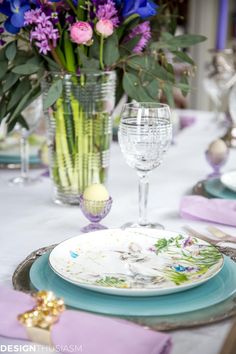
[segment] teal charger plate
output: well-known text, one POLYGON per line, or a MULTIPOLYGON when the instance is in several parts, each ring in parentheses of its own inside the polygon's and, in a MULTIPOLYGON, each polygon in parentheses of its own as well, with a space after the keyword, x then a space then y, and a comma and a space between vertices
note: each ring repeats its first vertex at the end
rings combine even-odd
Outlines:
MULTIPOLYGON (((18 155, 12 155, 6 156, 8 155, 1 155, 0 153, 0 164, 20 164, 21 162, 20 156, 18 155)), ((39 156, 30 156, 29 161, 30 164, 37 164, 41 163, 41 160, 39 156)))
POLYGON ((195 288, 179 293, 153 297, 131 297, 108 295, 84 289, 69 283, 57 276, 50 268, 48 263, 49 253, 46 253, 36 260, 33 264, 30 270, 30 279, 33 287, 39 290, 45 289, 53 291, 58 297, 62 297, 67 305, 74 308, 107 315, 120 316, 160 316, 175 315, 200 310, 218 304, 233 295, 236 291, 236 265, 230 258, 226 257, 224 265, 220 273, 206 283, 195 288))
POLYGON ((214 178, 216 179, 210 179, 203 182, 205 191, 211 196, 223 199, 227 199, 236 200, 236 192, 234 192, 224 186, 221 182, 219 178, 214 178))

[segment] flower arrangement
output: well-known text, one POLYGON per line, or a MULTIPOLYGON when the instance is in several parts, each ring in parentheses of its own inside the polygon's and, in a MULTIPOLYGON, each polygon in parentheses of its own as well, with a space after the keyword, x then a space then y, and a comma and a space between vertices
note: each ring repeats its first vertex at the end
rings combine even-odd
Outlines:
MULTIPOLYGON (((173 104, 172 87, 177 86, 186 95, 188 91, 188 73, 184 73, 181 78, 177 79, 172 65, 175 60, 187 62, 193 68, 194 62, 182 49, 205 40, 204 36, 190 35, 175 36, 173 22, 168 13, 170 0, 161 5, 149 0, 0 0, 0 13, 2 17, 0 29, 0 94, 1 98, 0 111, 0 121, 5 117, 10 131, 17 121, 27 126, 21 114, 26 107, 41 94, 41 82, 46 72, 50 74, 49 85, 45 85, 44 108, 56 127, 55 138, 51 143, 54 147, 54 159, 53 176, 58 186, 80 193, 88 184, 104 182, 104 168, 98 163, 109 147, 109 137, 101 134, 99 138, 93 133, 109 127, 109 119, 112 107, 105 112, 104 107, 109 105, 108 100, 105 105, 102 100, 89 112, 81 97, 103 90, 105 82, 110 80, 109 73, 116 72, 116 103, 125 92, 129 98, 139 101, 158 101, 162 92, 170 104, 173 104), (100 89, 88 89, 94 80, 100 85, 100 89), (169 52, 173 56, 170 63, 169 52), (157 33, 155 27, 160 24, 157 33), (88 170, 84 173, 85 165, 88 170), (88 155, 88 160, 83 156, 88 155), (95 165, 99 166, 96 170, 95 165)), ((100 100, 93 98, 94 103, 100 100)))
MULTIPOLYGON (((3 16, 0 31, 0 58, 1 64, 0 73, 2 102, 0 118, 7 116, 11 128, 17 120, 23 121, 20 113, 40 92, 40 81, 45 71, 60 71, 80 74, 84 72, 117 69, 119 82, 119 96, 125 91, 129 97, 137 100, 156 101, 160 95, 161 90, 167 97, 169 103, 174 103, 171 94, 171 88, 176 85, 186 94, 188 90, 187 77, 186 72, 180 82, 176 82, 173 66, 169 61, 166 53, 171 52, 174 60, 184 61, 193 66, 194 62, 182 49, 203 41, 205 37, 194 35, 186 35, 174 36, 173 23, 168 13, 166 17, 166 22, 163 27, 163 18, 168 10, 168 0, 161 7, 151 0, 35 0, 0 0, 0 12, 3 16), (158 36, 152 41, 152 28, 159 23, 157 18, 162 18, 158 36), (28 77, 32 78, 33 73, 33 80, 24 80, 28 77), (8 44, 4 38, 8 36, 8 44), (19 104, 24 96, 24 101, 19 104)), ((49 107, 61 94, 62 86, 57 82, 50 92, 44 106, 49 107)))

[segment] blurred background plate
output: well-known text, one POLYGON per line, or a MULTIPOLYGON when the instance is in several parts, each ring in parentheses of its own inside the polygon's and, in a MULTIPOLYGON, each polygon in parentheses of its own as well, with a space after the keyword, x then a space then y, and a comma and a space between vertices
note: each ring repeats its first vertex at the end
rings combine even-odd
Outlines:
POLYGON ((232 172, 224 173, 221 177, 221 182, 224 186, 233 191, 236 193, 236 171, 230 171, 232 172))
MULTIPOLYGON (((21 161, 20 150, 20 141, 21 135, 17 132, 13 132, 8 136, 0 140, 0 168, 9 168, 13 169, 16 168, 20 168, 21 161)), ((29 162, 32 167, 37 167, 42 166, 43 162, 41 158, 42 154, 42 150, 44 147, 47 139, 43 136, 38 134, 32 134, 29 138, 29 144, 30 150, 29 148, 30 155, 29 162)))
POLYGON ((235 200, 236 198, 236 192, 234 192, 224 186, 219 178, 215 178, 217 179, 210 179, 203 182, 206 192, 213 197, 224 199, 230 199, 235 200))

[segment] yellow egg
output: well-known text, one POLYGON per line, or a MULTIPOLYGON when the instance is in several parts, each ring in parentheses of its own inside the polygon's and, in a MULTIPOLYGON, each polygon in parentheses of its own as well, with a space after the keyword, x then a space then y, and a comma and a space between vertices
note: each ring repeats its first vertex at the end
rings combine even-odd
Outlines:
POLYGON ((107 201, 109 198, 109 194, 107 190, 103 184, 92 184, 86 188, 83 194, 83 198, 90 201, 107 201))
POLYGON ((212 162, 212 163, 217 164, 218 164, 225 160, 227 156, 228 152, 228 148, 225 142, 221 139, 217 139, 210 144, 207 151, 208 156, 212 162))
POLYGON ((225 154, 223 153, 227 152, 228 148, 225 142, 221 139, 218 139, 216 140, 210 144, 208 150, 212 152, 212 153, 219 154, 225 154))
POLYGON ((109 198, 109 194, 106 188, 101 184, 93 184, 86 188, 83 194, 84 204, 84 209, 91 214, 95 216, 98 215, 103 212, 104 208, 106 207, 106 203, 109 198))

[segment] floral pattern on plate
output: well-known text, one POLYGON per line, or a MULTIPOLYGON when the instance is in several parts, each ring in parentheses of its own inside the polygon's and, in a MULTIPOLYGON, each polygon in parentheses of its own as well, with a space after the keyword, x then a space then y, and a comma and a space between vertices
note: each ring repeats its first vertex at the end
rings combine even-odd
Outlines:
POLYGON ((104 230, 77 237, 66 241, 56 247, 50 256, 50 265, 56 273, 65 279, 78 285, 99 291, 117 294, 132 295, 154 295, 174 292, 186 289, 200 284, 214 276, 222 268, 223 258, 220 252, 213 246, 206 242, 196 238, 181 234, 166 231, 137 229, 118 230, 104 230))

